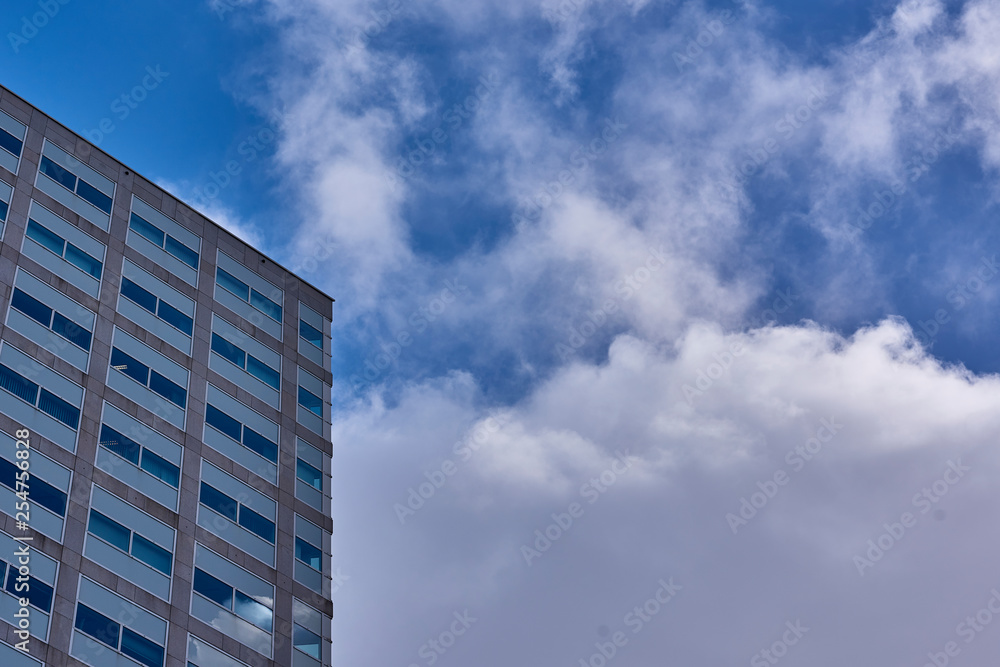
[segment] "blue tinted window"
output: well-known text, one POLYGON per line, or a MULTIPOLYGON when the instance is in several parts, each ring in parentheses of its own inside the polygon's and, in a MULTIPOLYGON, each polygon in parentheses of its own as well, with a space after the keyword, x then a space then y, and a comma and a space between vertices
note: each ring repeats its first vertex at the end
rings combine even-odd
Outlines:
POLYGON ((200 502, 222 515, 235 522, 237 521, 238 503, 230 497, 202 481, 200 489, 200 502))
POLYGON ((272 610, 251 597, 246 595, 239 590, 235 590, 234 603, 234 612, 239 616, 270 633, 272 630, 272 621, 273 617, 272 610))
POLYGON ((79 196, 99 209, 110 215, 112 208, 112 198, 92 186, 84 180, 79 178, 76 192, 79 196))
POLYGON ((222 606, 227 609, 232 610, 233 604, 233 595, 234 589, 220 580, 205 572, 198 568, 195 568, 193 583, 193 589, 200 594, 222 606))
POLYGON ((321 550, 311 544, 296 536, 295 545, 295 557, 315 569, 321 571, 321 562, 322 554, 321 550))
POLYGON ((154 370, 151 373, 149 388, 183 409, 186 407, 186 390, 182 387, 163 376, 154 370))
POLYGON ((322 491, 322 472, 301 459, 297 459, 296 469, 297 477, 314 488, 322 491))
POLYGON ((121 652, 125 655, 134 659, 147 667, 162 667, 164 659, 164 648, 153 642, 139 635, 128 628, 123 626, 121 642, 121 652))
POLYGON ((95 278, 100 280, 102 269, 102 263, 77 247, 70 243, 67 243, 65 255, 65 259, 83 271, 95 278))
POLYGON ((165 249, 171 254, 186 264, 193 268, 197 269, 199 256, 197 252, 191 249, 171 236, 167 235, 165 241, 165 249))
POLYGON ((144 386, 147 385, 149 377, 149 368, 123 352, 117 348, 113 348, 110 363, 112 368, 121 372, 134 379, 144 386))
POLYGON ((91 533, 127 553, 129 550, 131 531, 124 526, 114 521, 96 510, 91 509, 89 525, 88 529, 91 533))
POLYGON ((211 349, 224 358, 241 368, 245 368, 246 356, 245 352, 217 334, 213 333, 212 338, 211 349))
POLYGON ((323 405, 322 399, 321 399, 299 385, 298 390, 298 403, 322 418, 323 415, 322 411, 323 405))
POLYGON ((160 318, 190 336, 193 331, 193 319, 160 299, 158 306, 157 313, 160 318))
POLYGON ((249 286, 222 269, 217 267, 217 283, 224 288, 245 301, 249 302, 249 286))
POLYGON ((137 533, 134 533, 132 541, 132 547, 131 554, 138 559, 145 563, 169 576, 171 573, 171 564, 172 558, 170 552, 143 537, 137 533))
POLYGON ((75 624, 75 628, 101 642, 117 650, 119 638, 120 628, 118 623, 78 602, 77 609, 77 616, 75 624))
POLYGON ((273 462, 277 462, 277 456, 278 448, 276 444, 249 428, 244 426, 243 437, 243 444, 247 447, 263 457, 273 462))
POLYGON ((51 325, 52 309, 19 289, 15 288, 12 295, 11 306, 40 323, 47 328, 51 325))
POLYGON ((322 350, 323 348, 323 333, 304 321, 300 320, 299 332, 301 337, 315 346, 322 350))
POLYGON ((146 448, 142 453, 142 461, 141 468, 147 472, 175 488, 179 488, 179 467, 170 462, 146 448))
POLYGON ((281 307, 270 299, 264 296, 255 290, 251 290, 250 304, 271 318, 278 322, 282 322, 282 311, 281 307))
POLYGON ((114 453, 131 462, 135 465, 139 465, 139 461, 141 448, 137 443, 113 429, 107 426, 102 424, 100 436, 100 444, 114 453))
POLYGON ((0 200, 0 221, 5 221, 7 216, 8 210, 8 203, 0 200))
POLYGON ((206 422, 210 425, 227 435, 238 442, 241 440, 241 423, 210 404, 206 404, 206 422))
POLYGON ((19 158, 22 148, 23 142, 19 139, 0 127, 0 147, 6 150, 19 158))
POLYGON ((77 177, 47 157, 42 156, 40 163, 40 171, 65 187, 71 191, 75 191, 77 177))
POLYGON ((19 598, 26 597, 32 605, 46 612, 50 612, 52 599, 53 590, 51 586, 33 577, 29 576, 27 581, 18 582, 18 575, 16 568, 11 570, 11 574, 7 579, 5 588, 12 595, 19 598), (20 591, 16 590, 20 587, 20 591))
POLYGON ((321 660, 321 637, 298 624, 294 624, 293 635, 293 644, 295 648, 303 652, 317 660, 321 660))
POLYGON ((150 312, 155 314, 157 307, 157 297, 127 278, 122 277, 121 284, 121 294, 145 309, 150 312))
POLYGON ((59 516, 65 516, 67 499, 67 494, 38 477, 33 475, 30 478, 29 499, 39 505, 48 509, 59 516))
POLYGON ((162 248, 164 244, 164 240, 165 236, 164 232, 136 214, 132 212, 129 224, 130 228, 156 245, 162 248))
POLYGON ((91 332, 57 312, 54 313, 51 329, 55 332, 81 348, 89 352, 92 337, 91 332))
POLYGON ((247 365, 246 370, 252 375, 275 389, 280 389, 280 377, 279 373, 251 355, 247 355, 247 365))
POLYGON ((38 385, 32 382, 5 366, 0 365, 0 388, 5 389, 34 406, 37 399, 39 389, 38 385))
POLYGON ((65 244, 64 239, 49 230, 45 227, 33 220, 29 220, 26 230, 26 236, 35 241, 58 256, 62 257, 65 244))
POLYGON ((43 388, 40 395, 38 406, 39 409, 72 428, 77 429, 79 424, 80 410, 74 406, 43 388))
MULTIPOLYGON (((0 483, 1 483, 10 488, 16 490, 16 480, 18 472, 18 468, 12 463, 0 457, 0 483)), ((2 569, 0 569, 0 574, 2 574, 2 569)), ((2 577, 0 577, 0 581, 2 581, 2 577)))
POLYGON ((268 519, 262 516, 245 506, 240 506, 239 513, 239 524, 250 531, 269 542, 274 544, 275 536, 275 524, 268 519))

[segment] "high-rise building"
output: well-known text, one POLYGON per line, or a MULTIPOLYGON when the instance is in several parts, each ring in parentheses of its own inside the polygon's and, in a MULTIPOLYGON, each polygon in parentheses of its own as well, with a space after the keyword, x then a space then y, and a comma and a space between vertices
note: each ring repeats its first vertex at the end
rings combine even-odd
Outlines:
POLYGON ((329 666, 332 605, 331 595, 330 420, 332 299, 13 94, 0 87, 0 581, 0 663, 7 667, 67 666, 132 667, 329 666))

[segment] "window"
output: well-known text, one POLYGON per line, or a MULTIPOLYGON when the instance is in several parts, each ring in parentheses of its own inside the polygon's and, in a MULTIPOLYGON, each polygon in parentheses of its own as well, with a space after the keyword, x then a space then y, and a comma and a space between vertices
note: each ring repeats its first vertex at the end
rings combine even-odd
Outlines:
POLYGON ((196 567, 194 575, 193 587, 194 591, 229 611, 246 620, 269 633, 272 633, 273 615, 272 609, 253 597, 242 592, 201 569, 196 567))
POLYGON ((281 306, 221 268, 217 268, 217 284, 242 300, 248 303, 263 314, 280 323, 282 319, 282 310, 281 306))
POLYGON ((17 566, 11 565, 0 559, 0 583, 9 594, 17 598, 26 597, 31 605, 46 613, 51 613, 53 587, 30 575, 26 578, 19 574, 17 566))
POLYGON ((321 561, 322 555, 322 551, 318 548, 299 537, 295 537, 295 557, 299 560, 318 571, 322 571, 321 561))
POLYGON ((298 388, 298 403, 319 417, 323 417, 323 403, 322 399, 300 386, 298 388))
POLYGON ((0 222, 5 221, 7 217, 8 209, 8 203, 0 199, 0 222))
POLYGON ((186 390, 156 371, 141 363, 115 346, 112 351, 110 364, 111 368, 124 374, 183 409, 186 408, 186 390))
MULTIPOLYGON (((28 499, 62 517, 65 517, 67 498, 67 494, 35 475, 30 475, 29 482, 28 499)), ((19 468, 9 461, 0 456, 0 483, 17 492, 16 480, 19 468)))
POLYGON ((101 513, 91 508, 88 532, 139 560, 169 576, 171 574, 172 558, 170 552, 101 513))
POLYGON ((162 667, 164 660, 164 648, 151 640, 144 637, 82 603, 78 603, 75 628, 100 642, 148 667, 162 667))
POLYGON ((112 199, 107 195, 47 157, 42 155, 39 171, 105 213, 110 215, 112 208, 112 199))
POLYGON ((200 493, 200 502, 206 506, 272 544, 275 540, 275 523, 247 507, 205 482, 201 482, 200 493))
POLYGON ((210 404, 206 404, 206 423, 263 457, 275 463, 277 459, 278 448, 277 444, 210 404))
POLYGON ((0 129, 0 147, 12 154, 16 157, 20 157, 23 144, 23 142, 12 134, 1 128, 0 129))
POLYGON ((101 279, 102 263, 98 260, 72 244, 66 241, 60 236, 34 220, 29 219, 26 231, 26 236, 45 248, 96 279, 101 279))
POLYGON ((293 628, 293 646, 297 649, 317 660, 321 660, 321 646, 322 638, 318 635, 296 623, 293 628))
POLYGON ((193 333, 193 319, 127 278, 122 277, 121 294, 138 305, 189 336, 193 333))
POLYGON ((79 409, 45 389, 25 378, 4 365, 0 364, 0 388, 4 389, 73 429, 78 429, 80 413, 79 409))
POLYGON ((312 344, 321 350, 323 349, 323 333, 303 320, 300 319, 299 328, 299 335, 308 342, 312 344))
POLYGON ((133 212, 130 218, 129 228, 134 231, 187 265, 192 268, 198 269, 199 253, 133 212))
POLYGON ((92 333, 63 315, 49 307, 20 289, 15 288, 12 295, 11 306, 82 349, 89 352, 92 333))
POLYGON ((297 478, 316 489, 322 491, 322 472, 305 461, 298 457, 296 464, 296 472, 297 478))
POLYGON ((274 369, 217 334, 213 332, 211 347, 213 351, 259 380, 275 389, 280 389, 280 374, 274 369))

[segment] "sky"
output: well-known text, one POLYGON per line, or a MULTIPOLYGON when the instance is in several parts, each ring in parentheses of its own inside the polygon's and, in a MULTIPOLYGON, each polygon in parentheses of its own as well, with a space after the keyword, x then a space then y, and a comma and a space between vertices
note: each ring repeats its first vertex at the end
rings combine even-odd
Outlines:
POLYGON ((1000 160, 1000 4, 983 0, 825 1, 555 0, 178 0, 126 4, 9 0, 0 63, 3 84, 334 296, 334 664, 379 666, 730 665, 994 665, 1000 634, 996 474, 1000 419, 998 171, 1000 160), (52 14, 34 31, 33 18, 45 5, 52 14))

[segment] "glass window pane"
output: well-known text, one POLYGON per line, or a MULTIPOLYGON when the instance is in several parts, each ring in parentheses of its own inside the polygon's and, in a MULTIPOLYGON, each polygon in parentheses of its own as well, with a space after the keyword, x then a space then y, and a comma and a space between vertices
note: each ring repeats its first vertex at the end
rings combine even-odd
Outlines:
POLYGON ((0 221, 5 221, 7 217, 8 209, 8 203, 0 200, 0 221))
POLYGON ((245 368, 245 364, 246 356, 245 352, 217 334, 213 333, 212 340, 211 349, 224 358, 241 368, 245 368))
POLYGON ((47 328, 50 326, 52 314, 53 310, 41 302, 19 289, 15 288, 12 295, 11 306, 40 323, 47 328))
POLYGON ((75 628, 101 642, 117 650, 120 630, 118 623, 78 602, 77 609, 77 615, 75 623, 75 628))
POLYGON ((51 607, 53 590, 51 586, 33 577, 29 576, 27 581, 18 582, 18 575, 16 568, 11 571, 11 575, 7 580, 5 588, 12 595, 16 597, 26 597, 32 605, 46 612, 51 612, 51 607), (22 590, 18 591, 19 583, 22 590))
POLYGON ((66 248, 65 259, 88 274, 97 279, 101 279, 102 263, 70 243, 67 243, 66 248))
POLYGON ((134 533, 132 541, 132 547, 131 554, 138 559, 145 563, 169 576, 171 572, 172 557, 169 551, 143 537, 137 533, 134 533))
POLYGON ((322 571, 321 566, 322 551, 313 545, 296 536, 295 545, 295 557, 318 571, 322 571))
POLYGON ((79 425, 80 411, 81 410, 43 388, 39 399, 38 408, 49 415, 65 424, 73 429, 77 429, 79 425))
POLYGON ((320 349, 323 349, 323 333, 304 321, 300 320, 299 332, 300 336, 320 349))
POLYGON ((298 478, 317 489, 322 491, 322 472, 317 469, 313 466, 301 459, 297 459, 297 465, 296 470, 298 478))
POLYGON ((280 389, 280 376, 278 372, 257 359, 251 355, 247 355, 247 366, 246 370, 252 375, 275 389, 280 389))
POLYGON ((191 249, 171 236, 167 235, 165 241, 165 249, 170 253, 194 269, 198 269, 198 261, 199 257, 197 252, 191 249))
POLYGON ((298 390, 298 403, 318 416, 322 417, 323 415, 322 411, 323 405, 322 399, 321 399, 299 385, 298 390))
POLYGON ((60 516, 65 516, 67 499, 67 494, 36 476, 31 475, 30 479, 29 498, 32 502, 46 508, 60 516))
POLYGON ((11 489, 16 490, 16 483, 18 468, 12 463, 1 457, 0 458, 0 483, 1 483, 11 489))
POLYGON ((141 468, 147 472, 175 488, 179 488, 179 467, 147 449, 143 449, 141 468))
POLYGON ((239 524, 260 537, 273 544, 275 540, 275 524, 271 521, 245 506, 240 506, 239 513, 239 524))
POLYGON ((212 576, 198 568, 195 568, 193 582, 193 590, 227 609, 232 610, 233 602, 233 588, 220 580, 212 576))
POLYGON ((163 248, 165 235, 161 230, 134 213, 132 213, 129 224, 130 228, 156 245, 163 248))
POLYGON ((42 155, 40 163, 40 171, 65 187, 71 191, 75 191, 77 177, 47 157, 42 155))
POLYGON ((76 191, 79 196, 99 209, 110 215, 112 208, 112 198, 92 186, 84 180, 79 178, 76 191))
POLYGON ((149 388, 183 409, 186 409, 186 389, 166 378, 154 370, 151 374, 149 388))
POLYGON ((245 301, 249 302, 249 286, 244 283, 222 269, 217 267, 217 284, 239 297, 245 301))
POLYGON ((113 348, 110 363, 112 368, 119 371, 132 378, 144 386, 148 385, 149 377, 149 368, 123 352, 117 348, 113 348))
POLYGON ((157 297, 127 278, 122 277, 121 282, 121 294, 148 311, 155 314, 157 307, 157 297))
POLYGON ((227 517, 235 523, 237 521, 238 503, 230 497, 211 486, 201 481, 200 494, 200 502, 223 516, 227 517))
POLYGON ((127 553, 128 554, 131 534, 129 529, 107 517, 101 513, 91 509, 89 524, 88 528, 89 532, 127 553))
POLYGON ((249 428, 245 427, 243 434, 243 444, 247 447, 263 457, 273 462, 277 463, 277 456, 278 448, 276 444, 249 428))
POLYGON ((295 648, 318 660, 321 660, 321 637, 307 629, 297 624, 294 624, 293 635, 293 644, 295 648))
POLYGON ((39 388, 38 385, 28 380, 5 366, 0 365, 0 388, 4 389, 33 405, 36 403, 39 388))
POLYGON ((51 328, 55 332, 81 348, 89 352, 92 333, 59 313, 55 311, 51 328))
POLYGON ((272 629, 273 614, 271 609, 239 591, 235 589, 235 605, 234 612, 239 616, 270 633, 272 629))
POLYGON ((193 319, 164 301, 160 299, 157 313, 160 318, 190 336, 193 331, 193 319))
POLYGON ((210 404, 206 404, 206 423, 212 426, 238 442, 241 440, 241 434, 242 424, 238 421, 210 404))
POLYGON ((139 462, 141 446, 122 434, 107 426, 102 424, 100 436, 100 444, 114 453, 138 466, 139 462))
POLYGON ((65 243, 64 239, 33 220, 29 220, 26 230, 26 236, 30 238, 57 255, 62 257, 65 243))
POLYGON ((255 290, 251 290, 250 303, 256 308, 265 314, 278 322, 282 322, 282 310, 280 306, 255 290))
POLYGON ((0 146, 4 149, 18 157, 20 156, 23 142, 19 139, 0 127, 0 146))
POLYGON ((153 642, 139 635, 128 628, 122 627, 121 653, 134 659, 148 667, 162 667, 164 660, 164 648, 153 642))

